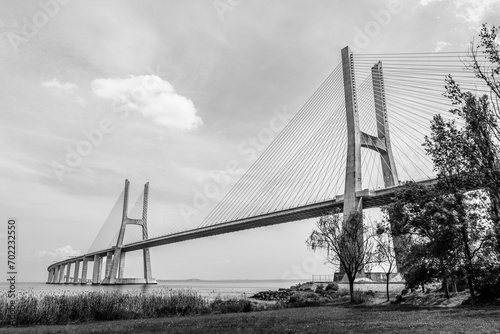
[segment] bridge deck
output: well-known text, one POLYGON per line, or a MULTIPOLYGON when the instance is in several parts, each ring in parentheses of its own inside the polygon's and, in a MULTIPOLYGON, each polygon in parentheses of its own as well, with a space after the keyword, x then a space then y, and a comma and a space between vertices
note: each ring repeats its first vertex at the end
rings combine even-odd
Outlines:
MULTIPOLYGON (((281 211, 232 221, 219 224, 181 232, 137 242, 123 246, 122 252, 127 252, 200 238, 255 228, 273 225, 300 220, 319 217, 328 213, 336 209, 342 209, 343 203, 343 196, 338 196, 336 199, 289 209, 281 211)), ((362 198, 364 209, 379 207, 390 203, 395 191, 399 186, 392 187, 378 190, 364 190, 357 192, 356 196, 362 198)), ((71 258, 49 265, 48 271, 54 266, 71 263, 83 258, 93 258, 94 255, 105 255, 114 248, 107 249, 71 258)), ((436 183, 436 178, 417 182, 424 185, 432 185, 436 183)))

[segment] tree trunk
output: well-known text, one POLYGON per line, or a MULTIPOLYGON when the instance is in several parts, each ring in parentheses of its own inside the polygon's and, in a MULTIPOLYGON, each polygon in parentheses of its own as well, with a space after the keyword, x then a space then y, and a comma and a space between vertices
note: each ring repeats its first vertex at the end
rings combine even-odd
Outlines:
MULTIPOLYGON (((494 228, 494 232, 496 236, 496 249, 499 254, 500 252, 500 203, 498 191, 498 187, 489 187, 489 195, 491 203, 491 217, 493 221, 494 228)), ((499 182, 495 180, 494 185, 497 185, 499 182)))
POLYGON ((468 276, 467 278, 468 284, 469 289, 471 298, 471 305, 474 306, 475 306, 476 301, 474 289, 473 285, 473 281, 472 277, 468 276))
POLYGON ((467 269, 467 274, 468 272, 467 279, 468 285, 471 298, 471 305, 475 307, 475 297, 474 286, 473 282, 475 277, 473 267, 472 257, 468 242, 470 241, 469 240, 467 232, 464 227, 462 230, 462 236, 464 244, 464 248, 467 261, 468 262, 466 267, 467 269))
POLYGON ((442 283, 445 294, 445 297, 448 299, 450 299, 449 291, 448 286, 448 282, 446 277, 444 278, 443 279, 443 283, 442 283))
POLYGON ((386 291, 387 299, 388 303, 390 301, 389 294, 389 279, 390 273, 386 273, 386 291))
POLYGON ((350 277, 349 278, 349 283, 351 302, 354 302, 354 278, 350 277))

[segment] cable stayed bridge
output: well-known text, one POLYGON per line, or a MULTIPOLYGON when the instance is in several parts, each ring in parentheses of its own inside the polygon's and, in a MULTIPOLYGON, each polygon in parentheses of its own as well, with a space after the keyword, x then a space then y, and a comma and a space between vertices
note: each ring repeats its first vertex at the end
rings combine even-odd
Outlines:
POLYGON ((342 62, 337 66, 263 153, 197 227, 186 229, 178 228, 183 218, 179 212, 166 211, 154 205, 149 196, 149 184, 145 184, 144 191, 129 211, 129 182, 125 180, 125 187, 98 235, 86 254, 54 263, 48 267, 48 283, 86 284, 92 270, 92 284, 154 284, 149 249, 153 247, 221 234, 322 216, 336 208, 340 209, 346 214, 388 204, 401 181, 413 180, 423 184, 432 184, 436 181, 431 162, 422 146, 425 136, 429 134, 430 121, 436 113, 460 123, 448 110, 453 108, 448 99, 443 96, 445 75, 451 74, 464 90, 475 92, 480 95, 489 93, 489 89, 465 67, 466 52, 428 53, 371 54, 355 55, 347 47, 342 50, 342 62), (144 277, 124 278, 125 253, 142 250, 144 277), (133 231, 133 224, 140 228, 133 231))

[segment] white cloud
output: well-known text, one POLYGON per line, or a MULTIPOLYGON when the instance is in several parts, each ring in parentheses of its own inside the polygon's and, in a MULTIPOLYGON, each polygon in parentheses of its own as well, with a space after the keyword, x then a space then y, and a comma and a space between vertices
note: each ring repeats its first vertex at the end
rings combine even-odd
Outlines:
POLYGON ((62 83, 56 78, 55 78, 50 81, 42 82, 42 85, 45 87, 55 88, 66 92, 70 92, 78 88, 79 87, 75 84, 70 82, 62 83))
MULTIPOLYGON (((500 9, 500 2, 497 0, 447 0, 454 8, 456 17, 463 19, 469 26, 470 28, 477 29, 483 22, 488 14, 497 13, 500 9)), ((425 6, 430 5, 428 4, 432 3, 444 0, 420 0, 420 5, 425 6)))
POLYGON ((434 52, 439 52, 443 50, 446 46, 450 46, 452 44, 447 42, 441 41, 439 41, 436 45, 434 49, 434 52))
POLYGON ((112 100, 117 103, 122 107, 141 112, 147 118, 151 119, 156 123, 172 129, 190 130, 196 128, 202 124, 201 118, 196 115, 197 111, 192 101, 185 97, 177 94, 171 84, 155 75, 142 75, 140 76, 131 76, 127 78, 107 78, 95 79, 92 83, 92 90, 96 96, 112 100))
POLYGON ((81 251, 79 250, 75 250, 69 245, 59 248, 54 251, 39 251, 34 255, 37 257, 50 257, 60 259, 66 259, 67 257, 71 257, 81 255, 81 251))
POLYGON ((40 83, 45 87, 50 88, 55 96, 62 97, 70 97, 74 99, 80 106, 85 107, 86 103, 84 99, 76 94, 75 92, 78 88, 77 84, 70 82, 64 82, 66 83, 60 82, 57 78, 40 83))
POLYGON ((483 21, 488 14, 494 13, 498 13, 500 6, 498 0, 452 0, 457 9, 456 17, 462 18, 473 28, 478 28, 480 24, 484 23, 483 21))

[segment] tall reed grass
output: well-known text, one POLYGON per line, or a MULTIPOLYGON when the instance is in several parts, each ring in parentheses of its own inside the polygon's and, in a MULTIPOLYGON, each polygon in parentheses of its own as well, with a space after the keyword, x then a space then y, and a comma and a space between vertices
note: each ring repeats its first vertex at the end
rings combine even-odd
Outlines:
MULTIPOLYGON (((122 292, 118 291, 110 292, 101 291, 95 292, 74 292, 66 291, 62 293, 46 292, 36 292, 32 290, 18 292, 16 297, 14 318, 17 326, 30 325, 38 325, 61 324, 96 321, 147 318, 210 313, 211 309, 209 301, 193 290, 155 290, 146 294, 138 292, 122 292)), ((7 319, 8 307, 7 292, 0 292, 0 319, 7 319)))

